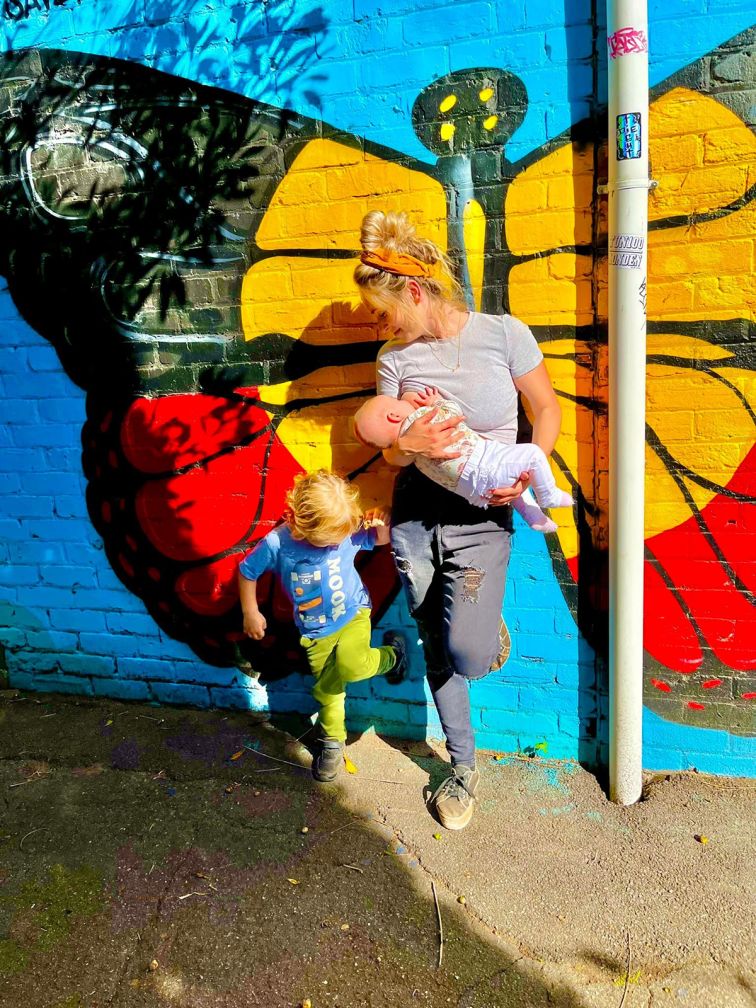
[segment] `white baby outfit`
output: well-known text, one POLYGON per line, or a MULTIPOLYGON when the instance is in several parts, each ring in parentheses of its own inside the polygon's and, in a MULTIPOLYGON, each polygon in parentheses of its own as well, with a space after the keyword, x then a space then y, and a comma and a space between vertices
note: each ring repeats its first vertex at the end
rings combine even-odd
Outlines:
MULTIPOLYGON (((509 444, 483 437, 462 421, 455 429, 463 435, 454 443, 451 450, 461 452, 461 457, 446 459, 431 459, 421 455, 415 456, 414 462, 417 468, 432 480, 457 493, 475 505, 482 507, 488 506, 487 494, 495 489, 512 485, 524 471, 530 472, 535 497, 528 491, 514 501, 513 506, 529 525, 538 531, 551 532, 556 530, 556 524, 542 513, 539 507, 569 507, 573 502, 570 495, 556 486, 546 455, 538 446, 530 443, 509 444)), ((437 423, 463 414, 459 406, 453 401, 441 399, 432 407, 420 407, 406 418, 400 429, 400 436, 404 434, 418 418, 436 407, 437 412, 432 422, 437 423)))

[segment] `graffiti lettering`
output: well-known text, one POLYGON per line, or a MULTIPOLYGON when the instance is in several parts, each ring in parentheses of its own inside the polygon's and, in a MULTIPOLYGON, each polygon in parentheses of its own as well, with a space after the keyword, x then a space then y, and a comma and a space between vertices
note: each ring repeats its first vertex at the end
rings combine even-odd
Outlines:
POLYGON ((610 256, 610 265, 625 268, 640 269, 642 261, 642 256, 637 253, 612 253, 610 256))
POLYGON ((612 252, 631 251, 642 251, 644 247, 644 237, 630 234, 618 234, 612 237, 609 250, 612 252))
MULTIPOLYGON (((70 5, 74 0, 2 0, 1 12, 3 20, 16 21, 21 21, 29 18, 34 11, 40 11, 48 14, 52 8, 70 5)), ((78 4, 82 0, 76 0, 78 4)))
POLYGON ((633 53, 642 53, 648 51, 648 44, 646 35, 642 30, 628 27, 617 31, 607 39, 610 57, 614 59, 621 56, 633 53))

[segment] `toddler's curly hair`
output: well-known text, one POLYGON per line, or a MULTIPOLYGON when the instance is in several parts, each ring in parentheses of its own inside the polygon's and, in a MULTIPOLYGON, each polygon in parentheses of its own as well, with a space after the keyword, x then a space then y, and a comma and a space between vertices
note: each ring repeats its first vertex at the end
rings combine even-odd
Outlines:
POLYGON ((324 469, 300 475, 285 498, 288 508, 287 519, 293 538, 306 541, 316 546, 336 545, 355 533, 362 523, 362 510, 360 505, 358 488, 341 477, 324 469))

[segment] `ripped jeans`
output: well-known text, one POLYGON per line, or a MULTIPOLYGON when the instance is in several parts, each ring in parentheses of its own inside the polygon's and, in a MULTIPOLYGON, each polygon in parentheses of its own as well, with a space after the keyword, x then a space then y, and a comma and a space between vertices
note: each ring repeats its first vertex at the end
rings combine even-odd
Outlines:
POLYGON ((469 681, 485 677, 499 651, 499 631, 507 567, 511 548, 512 518, 511 507, 480 509, 423 476, 412 465, 399 474, 393 502, 391 537, 393 556, 423 643, 429 684, 440 719, 452 763, 474 764, 475 749, 470 706, 469 681))

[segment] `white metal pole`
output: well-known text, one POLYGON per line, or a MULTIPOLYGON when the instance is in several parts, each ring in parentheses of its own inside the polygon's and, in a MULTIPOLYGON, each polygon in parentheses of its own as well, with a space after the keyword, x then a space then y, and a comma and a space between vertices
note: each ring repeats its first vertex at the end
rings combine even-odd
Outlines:
POLYGON ((646 324, 647 233, 648 213, 648 79, 647 8, 645 0, 607 0, 609 135, 609 269, 609 563, 610 799, 626 806, 640 799, 642 786, 642 711, 646 324))

